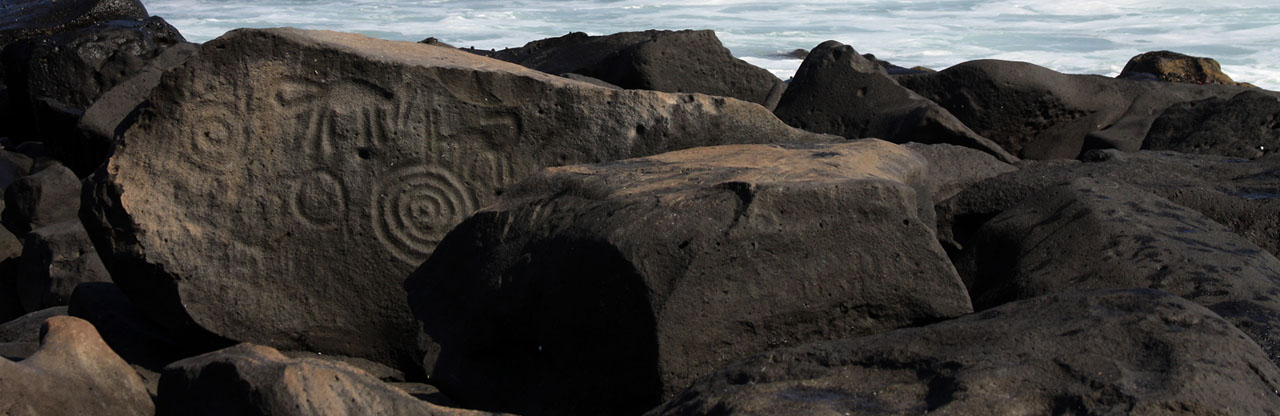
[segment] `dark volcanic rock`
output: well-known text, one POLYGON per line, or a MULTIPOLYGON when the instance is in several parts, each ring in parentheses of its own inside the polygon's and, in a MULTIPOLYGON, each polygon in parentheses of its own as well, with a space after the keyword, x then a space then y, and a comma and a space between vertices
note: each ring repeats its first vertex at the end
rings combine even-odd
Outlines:
POLYGON ((1017 170, 1016 166, 1000 161, 991 155, 975 149, 948 144, 934 144, 906 143, 905 147, 921 155, 928 161, 933 199, 935 203, 949 199, 969 186, 992 177, 1017 170))
POLYGON ((578 31, 561 37, 534 41, 522 47, 493 52, 489 56, 552 74, 574 73, 589 76, 628 89, 643 89, 677 93, 699 93, 736 98, 772 107, 786 85, 770 72, 733 57, 711 30, 627 32, 604 36, 589 36, 578 31))
POLYGON ((30 128, 18 134, 44 140, 51 145, 51 154, 56 156, 77 151, 73 143, 63 143, 75 135, 75 119, 103 93, 139 72, 145 64, 171 46, 184 41, 180 33, 160 17, 151 17, 144 21, 126 20, 103 22, 88 27, 16 42, 4 50, 4 63, 7 69, 6 79, 15 118, 30 128), (75 115, 69 124, 62 119, 67 113, 75 115))
POLYGON ((488 413, 441 407, 420 400, 353 367, 340 363, 310 358, 291 359, 268 347, 249 344, 240 345, 180 361, 167 367, 160 381, 156 415, 356 415, 367 414, 390 415, 488 415, 488 413))
POLYGON ((78 220, 78 213, 80 206, 81 184, 75 173, 60 164, 54 163, 33 174, 14 181, 4 192, 5 208, 0 219, 6 227, 17 235, 24 235, 33 229, 61 222, 78 220))
POLYGON ((1272 414, 1280 405, 1280 372, 1244 334, 1210 311, 1191 302, 1152 289, 1078 292, 1030 299, 939 324, 864 337, 775 350, 737 362, 700 381, 649 415, 908 414, 990 415, 1001 414, 1272 414))
POLYGON ((410 302, 427 335, 440 346, 424 359, 432 380, 462 405, 525 414, 635 414, 657 405, 696 378, 725 363, 776 346, 871 333, 932 322, 968 313, 970 306, 964 288, 934 237, 925 160, 906 149, 877 139, 849 143, 798 147, 755 145, 707 147, 612 163, 551 168, 506 191, 500 200, 459 225, 405 284, 410 302))
MULTIPOLYGON (((1027 63, 991 60, 977 60, 963 63, 936 73, 898 77, 897 82, 942 106, 978 134, 995 142, 1014 155, 1031 159, 1075 158, 1082 152, 1087 135, 1123 123, 1123 131, 1111 132, 1120 146, 1133 137, 1142 138, 1152 117, 1169 105, 1184 99, 1197 99, 1213 96, 1231 96, 1247 88, 1230 86, 1204 86, 1122 80, 1093 75, 1067 75, 1027 63)), ((1094 147, 1104 147, 1108 141, 1096 140, 1094 147)))
POLYGON ((851 47, 835 41, 827 41, 815 48, 804 61, 779 102, 774 114, 786 123, 806 130, 840 135, 847 138, 878 138, 894 142, 949 143, 983 150, 1007 162, 1017 159, 996 144, 975 133, 938 105, 900 85, 878 64, 859 55, 851 47))
MULTIPOLYGON (((974 184, 952 198, 937 205, 939 236, 950 251, 963 249, 979 227, 995 216, 1046 187, 1081 177, 1092 177, 1130 184, 1202 213, 1213 220, 1228 227, 1274 255, 1280 252, 1280 190, 1280 157, 1273 156, 1252 160, 1215 156, 1148 151, 1130 153, 1108 150, 1088 152, 1085 163, 1074 161, 1055 161, 1023 163, 1019 170, 994 177, 974 184)), ((964 258, 955 258, 959 272, 967 281, 972 275, 972 269, 964 258)))
POLYGON ((81 223, 75 219, 38 228, 25 236, 23 254, 18 267, 19 271, 16 282, 17 293, 25 311, 30 312, 54 306, 66 305, 77 284, 88 282, 110 282, 112 277, 106 271, 81 223))
POLYGON ((995 217, 979 230, 973 245, 978 267, 969 289, 978 310, 1013 301, 1069 290, 1108 288, 1155 288, 1201 304, 1219 314, 1252 337, 1274 361, 1280 364, 1280 260, 1222 225, 1194 211, 1131 186, 1105 180, 1081 178, 1065 184, 1049 187, 995 217))
POLYGON ((1200 57, 1196 57, 1169 51, 1156 51, 1139 54, 1130 59, 1117 78, 1126 78, 1143 79, 1150 76, 1162 81, 1198 84, 1215 84, 1240 85, 1222 71, 1219 63, 1215 59, 1200 57))
POLYGON ((55 316, 62 316, 67 315, 67 307, 52 307, 27 314, 0 325, 0 343, 25 342, 39 343, 40 329, 46 320, 55 316))
POLYGON ((61 316, 48 319, 41 331, 41 345, 38 351, 20 362, 0 359, 0 404, 0 413, 8 415, 149 415, 154 413, 154 406, 141 378, 103 342, 91 324, 77 318, 61 316))
POLYGON ((1249 158, 1256 158, 1280 149, 1280 97, 1271 93, 1256 91, 1246 91, 1228 99, 1214 97, 1192 102, 1180 103, 1169 108, 1154 121, 1142 145, 1142 149, 1161 150, 1171 150, 1187 153, 1211 154, 1249 158))
POLYGON ((185 65, 166 74, 102 171, 89 182, 81 215, 116 282, 148 317, 180 337, 209 334, 291 350, 303 350, 371 359, 404 370, 420 368, 416 326, 405 301, 401 281, 426 258, 448 230, 494 198, 499 189, 544 166, 620 159, 697 146, 731 143, 808 142, 841 140, 790 128, 757 105, 727 98, 599 88, 453 49, 329 32, 280 29, 234 31, 205 45, 185 65))
POLYGON ((29 174, 34 162, 31 158, 23 154, 0 149, 0 194, 3 194, 5 189, 12 183, 20 178, 29 174))
POLYGON ((88 26, 98 22, 114 20, 142 20, 149 16, 140 0, 6 0, 0 11, 0 49, 17 39, 58 33, 64 31, 88 26))

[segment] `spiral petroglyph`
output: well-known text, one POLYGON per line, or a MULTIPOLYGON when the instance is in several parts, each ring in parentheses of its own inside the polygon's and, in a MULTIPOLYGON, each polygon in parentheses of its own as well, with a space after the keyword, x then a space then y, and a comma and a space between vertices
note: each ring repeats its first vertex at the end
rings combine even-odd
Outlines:
POLYGON ((374 230, 381 243, 398 258, 412 265, 421 264, 448 231, 476 209, 477 203, 474 196, 453 173, 441 168, 432 166, 414 166, 399 170, 383 178, 374 189, 371 211, 374 230))

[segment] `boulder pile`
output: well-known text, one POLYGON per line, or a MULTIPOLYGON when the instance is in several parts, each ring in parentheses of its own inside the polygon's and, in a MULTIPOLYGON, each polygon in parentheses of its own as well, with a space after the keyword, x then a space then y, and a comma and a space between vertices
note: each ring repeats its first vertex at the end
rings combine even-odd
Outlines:
POLYGON ((1028 63, 982 59, 935 71, 907 70, 832 40, 813 47, 789 84, 730 55, 711 31, 645 31, 596 36, 574 33, 497 52, 453 47, 438 41, 394 42, 343 33, 294 29, 241 29, 196 45, 135 0, 21 1, 0 7, 0 392, 0 414, 389 414, 444 415, 891 414, 941 412, 952 414, 1270 414, 1280 402, 1280 94, 1233 81, 1212 60, 1162 51, 1136 56, 1119 78, 1064 74, 1028 63))

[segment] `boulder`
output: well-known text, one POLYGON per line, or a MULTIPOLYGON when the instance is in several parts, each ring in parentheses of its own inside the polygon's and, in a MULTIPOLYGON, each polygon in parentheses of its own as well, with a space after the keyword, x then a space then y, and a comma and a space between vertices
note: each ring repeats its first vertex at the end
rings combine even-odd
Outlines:
MULTIPOLYGON (((992 60, 980 60, 962 63, 935 73, 896 77, 897 82, 942 106, 976 133, 993 141, 1014 155, 1029 159, 1074 159, 1083 151, 1087 136, 1122 122, 1126 130, 1143 128, 1144 114, 1158 113, 1165 107, 1186 97, 1196 99, 1211 96, 1230 96, 1243 91, 1245 87, 1192 85, 1121 80, 1095 75, 1067 75, 1028 63, 992 60)), ((1111 133, 1123 137, 1143 137, 1146 132, 1119 131, 1111 133)), ((1096 140, 1095 147, 1105 146, 1106 141, 1096 140)))
POLYGON ((6 150, 0 149, 0 195, 12 183, 20 178, 29 174, 34 164, 34 160, 23 154, 6 150))
POLYGON ((23 248, 21 241, 6 229, 0 227, 0 324, 21 316, 25 313, 18 296, 16 287, 18 271, 18 266, 23 248))
POLYGON ((734 145, 698 148, 611 163, 550 168, 507 190, 499 201, 481 210, 450 232, 430 258, 404 282, 411 304, 433 346, 424 361, 434 385, 465 406, 523 414, 637 414, 657 405, 698 377, 730 361, 777 346, 872 333, 956 317, 971 311, 967 294, 932 232, 932 207, 925 160, 902 147, 877 139, 830 145, 734 145))
POLYGON ((102 22, 82 28, 16 42, 4 50, 4 62, 14 118, 25 121, 18 126, 18 136, 43 140, 50 145, 50 154, 55 157, 77 152, 75 121, 96 99, 116 85, 138 73, 146 63, 159 55, 167 48, 185 40, 179 32, 160 17, 152 17, 142 21, 122 20, 102 22))
POLYGON ((1241 85, 1222 72, 1219 62, 1211 58, 1197 57, 1170 51, 1154 51, 1140 54, 1129 60, 1117 78, 1128 78, 1141 79, 1152 77, 1161 81, 1196 84, 1212 84, 1241 85))
POLYGON ((1280 406, 1280 372, 1249 338, 1214 313, 1189 301, 1151 289, 1074 292, 1024 300, 947 322, 869 336, 774 350, 734 363, 701 380, 649 415, 719 414, 851 414, 884 415, 935 413, 953 415, 1031 414, 1269 414, 1280 406))
POLYGON ((66 305, 73 291, 78 284, 89 282, 111 282, 111 277, 106 271, 81 223, 75 219, 46 226, 34 230, 25 236, 22 257, 19 263, 16 281, 16 292, 25 311, 30 312, 50 307, 66 305))
POLYGON ((995 143, 975 133, 940 106, 898 84, 881 65, 860 55, 851 47, 835 41, 827 41, 812 50, 792 79, 775 110, 776 116, 790 125, 811 131, 840 135, 847 138, 878 138, 895 142, 947 143, 979 149, 1007 162, 1018 160, 995 143))
POLYGON ((1142 149, 1161 150, 1172 150, 1185 153, 1213 154, 1246 158, 1256 158, 1280 150, 1280 94, 1258 91, 1246 91, 1227 99, 1215 97, 1173 105, 1164 111, 1153 123, 1142 145, 1142 149))
MULTIPOLYGON (((1091 177, 1129 184, 1201 213, 1214 221, 1224 225, 1274 255, 1280 254, 1280 191, 1280 157, 1272 156, 1251 160, 1210 155, 1185 154, 1166 151, 1147 151, 1128 153, 1112 150, 1094 150, 1085 154, 1085 162, 1067 161, 1023 162, 1018 170, 993 177, 974 184, 955 196, 937 205, 939 237, 950 251, 963 250, 980 226, 995 216, 1046 187, 1082 177, 1091 177)), ((970 260, 953 258, 962 277, 969 280, 973 270, 965 264, 970 260)))
POLYGON ((420 400, 358 369, 341 363, 310 358, 291 359, 268 347, 250 344, 240 345, 176 362, 166 368, 160 381, 156 415, 204 415, 225 414, 248 415, 360 415, 375 414, 398 415, 490 415, 488 413, 441 407, 420 400))
POLYGON ((1280 363, 1280 260, 1224 226, 1192 210, 1132 186, 1108 180, 1082 178, 1046 188, 993 218, 979 229, 972 247, 978 268, 969 289, 976 309, 984 309, 1017 300, 1071 290, 1109 288, 1154 288, 1187 299, 1211 309, 1250 336, 1266 352, 1273 362, 1280 363))
POLYGON ((626 32, 603 36, 589 36, 578 31, 564 36, 531 42, 520 48, 507 49, 486 55, 551 74, 573 73, 588 76, 628 89, 643 89, 677 93, 698 93, 729 97, 764 105, 769 108, 776 104, 785 84, 770 72, 733 57, 711 30, 684 30, 680 31, 651 30, 642 32, 626 32))
POLYGON ((0 398, 0 413, 11 415, 91 414, 96 415, 151 415, 156 410, 140 377, 103 342, 91 324, 77 318, 62 316, 48 319, 41 331, 40 349, 19 363, 0 359, 0 390, 5 392, 0 398))
POLYGON ((67 315, 67 307, 54 307, 29 313, 11 321, 0 324, 0 343, 12 343, 16 342, 39 343, 40 329, 47 319, 56 316, 63 316, 67 315))
POLYGON ((191 43, 178 43, 166 49, 159 55, 151 60, 132 77, 123 81, 101 95, 91 106, 87 108, 77 122, 78 138, 78 152, 62 152, 61 158, 79 177, 86 177, 98 169, 108 156, 116 139, 132 124, 136 116, 136 111, 159 83, 161 77, 165 72, 182 65, 199 50, 199 45, 191 43))
POLYGON ((5 226, 17 235, 24 235, 32 229, 67 221, 78 221, 78 213, 80 206, 81 183, 73 171, 60 164, 54 163, 35 173, 15 181, 4 192, 5 208, 0 218, 5 226))
POLYGON ((278 347, 369 359, 406 371, 420 368, 416 323, 403 299, 402 280, 427 257, 449 229, 496 197, 499 190, 544 166, 622 159, 698 146, 732 143, 819 142, 841 139, 788 128, 760 106, 728 98, 600 88, 454 49, 323 31, 245 29, 203 44, 198 54, 165 75, 103 169, 87 183, 81 215, 116 282, 145 315, 179 338, 215 336, 278 347))
POLYGON ((948 199, 974 184, 992 177, 1017 170, 1014 165, 1000 161, 990 154, 971 148, 943 143, 935 144, 907 143, 903 146, 922 156, 928 161, 933 200, 935 204, 948 199))
MULTIPOLYGON (((7 0, 0 10, 0 49, 18 39, 59 33, 64 31, 88 26, 98 22, 114 20, 142 20, 149 16, 140 0, 63 0, 57 1, 35 0, 7 0)), ((0 77, 5 74, 0 67, 0 77)))

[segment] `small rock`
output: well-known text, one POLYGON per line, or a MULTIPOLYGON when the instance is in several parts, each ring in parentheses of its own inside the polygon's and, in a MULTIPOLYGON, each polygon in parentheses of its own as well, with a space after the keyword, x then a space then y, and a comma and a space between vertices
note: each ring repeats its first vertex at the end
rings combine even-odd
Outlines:
POLYGON ((16 283, 17 294, 24 309, 29 312, 55 306, 66 305, 76 285, 87 282, 110 282, 111 278, 103 266, 79 220, 71 220, 38 228, 26 235, 16 283))
POLYGON ((5 209, 0 217, 6 227, 17 235, 24 235, 32 229, 67 221, 78 221, 81 195, 81 184, 74 172, 62 165, 55 162, 35 173, 13 182, 4 192, 5 209))
POLYGON ((1139 54, 1129 60, 1117 78, 1128 79, 1140 79, 1146 76, 1153 76, 1160 81, 1197 84, 1212 84, 1241 85, 1222 72, 1219 62, 1211 58, 1197 57, 1170 51, 1155 51, 1139 54))
POLYGON ((38 343, 41 327, 47 319, 56 316, 63 316, 67 315, 67 307, 53 307, 46 309, 32 312, 0 325, 0 343, 25 342, 38 343))

